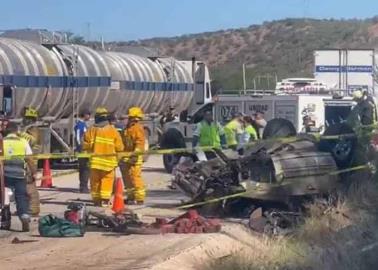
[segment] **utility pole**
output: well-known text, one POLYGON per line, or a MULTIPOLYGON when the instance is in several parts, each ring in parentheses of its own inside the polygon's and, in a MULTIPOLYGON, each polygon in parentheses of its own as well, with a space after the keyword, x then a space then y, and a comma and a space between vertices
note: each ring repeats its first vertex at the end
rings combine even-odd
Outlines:
POLYGON ((246 83, 246 75, 245 64, 244 62, 242 66, 243 78, 243 84, 244 96, 246 93, 246 88, 247 90, 246 83))
POLYGON ((91 23, 89 22, 86 23, 87 31, 87 41, 89 41, 91 37, 91 23))

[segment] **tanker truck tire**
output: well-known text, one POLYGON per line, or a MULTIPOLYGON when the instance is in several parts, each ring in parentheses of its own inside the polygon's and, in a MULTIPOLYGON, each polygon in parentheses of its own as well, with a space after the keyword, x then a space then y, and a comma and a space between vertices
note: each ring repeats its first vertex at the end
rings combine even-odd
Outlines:
POLYGON ((180 157, 178 155, 172 154, 164 154, 163 157, 163 161, 164 167, 167 173, 172 173, 174 167, 178 164, 180 157))
POLYGON ((279 118, 275 118, 269 121, 268 120, 266 127, 264 128, 263 135, 263 139, 267 139, 278 138, 296 136, 297 134, 296 130, 293 124, 293 123, 286 119, 279 118))
MULTIPOLYGON (((167 149, 184 148, 186 147, 184 138, 180 131, 176 129, 170 129, 162 135, 160 143, 160 147, 163 149, 167 149)), ((172 173, 173 169, 177 164, 180 160, 181 154, 164 154, 163 157, 163 161, 164 167, 167 173, 172 173)))

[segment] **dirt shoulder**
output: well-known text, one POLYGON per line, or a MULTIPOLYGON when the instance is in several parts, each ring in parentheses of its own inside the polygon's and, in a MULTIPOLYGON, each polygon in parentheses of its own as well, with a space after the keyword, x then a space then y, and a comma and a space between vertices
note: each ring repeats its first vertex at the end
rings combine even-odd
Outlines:
MULTIPOLYGON (((210 258, 220 258, 240 249, 244 245, 237 239, 243 239, 248 235, 241 226, 226 224, 221 233, 214 234, 182 235, 175 234, 159 235, 122 235, 108 232, 92 230, 86 233, 84 237, 78 238, 43 238, 38 235, 37 224, 37 219, 33 220, 31 233, 19 233, 20 225, 16 217, 13 217, 12 232, 0 232, 0 258, 2 270, 33 269, 159 269, 198 269, 199 265, 203 263, 210 258), (18 244, 10 244, 14 237, 30 242, 18 244)), ((163 172, 160 157, 152 157, 145 165, 144 175, 149 191, 146 206, 131 208, 136 212, 142 215, 142 220, 149 221, 159 216, 173 217, 182 213, 171 207, 185 199, 179 192, 170 190, 166 187, 171 177, 163 172)), ((61 216, 68 203, 72 200, 90 201, 90 196, 77 193, 78 179, 78 174, 72 174, 54 178, 55 189, 40 191, 42 206, 42 215, 50 213, 61 216)))

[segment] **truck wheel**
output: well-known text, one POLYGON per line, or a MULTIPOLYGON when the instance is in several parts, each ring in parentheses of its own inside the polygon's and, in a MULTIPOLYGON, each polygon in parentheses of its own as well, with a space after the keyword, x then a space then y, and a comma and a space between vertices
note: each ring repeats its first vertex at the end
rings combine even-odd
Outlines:
POLYGON ((11 224, 11 214, 10 207, 8 204, 6 207, 5 205, 1 211, 0 222, 0 229, 3 230, 10 230, 11 224))
POLYGON ((279 137, 279 138, 283 137, 287 137, 296 136, 297 134, 296 130, 293 124, 289 120, 280 118, 275 118, 269 121, 268 120, 266 127, 264 128, 263 135, 263 139, 269 139, 279 137))
MULTIPOLYGON (((172 128, 170 129, 169 129, 162 135, 160 143, 161 148, 165 149, 169 149, 184 148, 186 147, 184 138, 180 131, 176 129, 172 128)), ((164 154, 163 157, 163 162, 165 169, 168 173, 172 173, 172 171, 175 165, 179 162, 181 155, 182 154, 164 154)))
POLYGON ((179 155, 173 154, 164 154, 163 157, 163 161, 165 170, 169 173, 172 173, 174 166, 176 166, 176 164, 178 164, 180 157, 179 155))
MULTIPOLYGON (((318 146, 320 151, 330 152, 335 160, 336 163, 339 168, 346 168, 351 165, 354 156, 356 151, 357 142, 357 138, 353 137, 349 137, 347 138, 339 139, 337 140, 321 139, 318 146)), ((323 135, 328 136, 348 134, 352 134, 354 133, 353 129, 346 124, 342 123, 338 123, 330 126, 326 129, 323 135)))

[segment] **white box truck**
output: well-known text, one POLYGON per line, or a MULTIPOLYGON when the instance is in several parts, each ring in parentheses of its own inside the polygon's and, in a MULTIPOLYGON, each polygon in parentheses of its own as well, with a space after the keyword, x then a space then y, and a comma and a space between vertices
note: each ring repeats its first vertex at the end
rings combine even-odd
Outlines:
POLYGON ((305 127, 304 126, 303 117, 310 114, 315 120, 315 128, 322 130, 325 124, 325 113, 324 100, 331 99, 331 95, 320 95, 300 94, 298 95, 226 95, 218 95, 215 104, 215 114, 216 120, 223 124, 227 122, 231 118, 233 113, 237 112, 241 112, 247 115, 252 115, 257 112, 263 112, 267 121, 268 121, 274 118, 283 118, 292 122, 296 128, 298 132, 303 132, 305 127))
POLYGON ((375 53, 373 49, 326 49, 324 50, 318 50, 314 51, 314 60, 315 64, 314 75, 316 80, 323 82, 331 89, 344 90, 349 94, 354 90, 361 88, 367 90, 371 93, 374 93, 374 75, 375 59, 374 55, 375 53))

